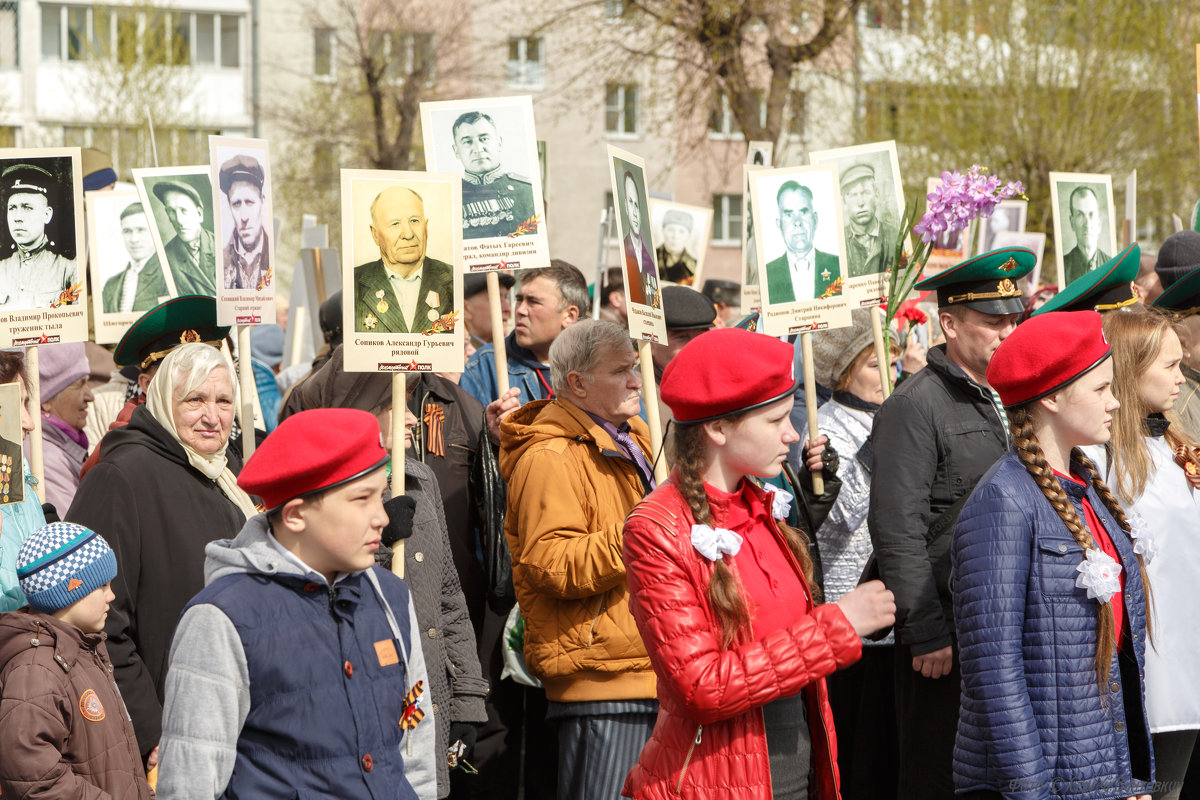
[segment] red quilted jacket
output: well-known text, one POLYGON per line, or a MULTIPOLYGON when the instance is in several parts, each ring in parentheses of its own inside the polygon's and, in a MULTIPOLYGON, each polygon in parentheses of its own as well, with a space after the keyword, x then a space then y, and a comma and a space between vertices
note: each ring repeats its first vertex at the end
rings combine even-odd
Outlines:
MULTIPOLYGON (((706 595, 713 564, 692 547, 690 533, 694 519, 673 478, 645 498, 631 513, 624 527, 623 549, 631 598, 630 607, 658 678, 659 715, 652 736, 627 779, 622 793, 639 800, 669 798, 772 800, 770 770, 761 706, 803 690, 810 722, 815 779, 810 784, 810 796, 822 800, 839 798, 834 726, 824 677, 860 659, 861 641, 840 609, 831 604, 814 607, 810 600, 791 626, 759 638, 743 633, 728 650, 722 650, 720 626, 706 595)), ((712 505, 713 527, 722 525, 726 509, 712 505)), ((769 529, 790 557, 790 550, 774 523, 769 529)), ((771 498, 763 493, 765 507, 772 508, 771 498)), ((790 558, 797 574, 802 574, 799 563, 790 558)))

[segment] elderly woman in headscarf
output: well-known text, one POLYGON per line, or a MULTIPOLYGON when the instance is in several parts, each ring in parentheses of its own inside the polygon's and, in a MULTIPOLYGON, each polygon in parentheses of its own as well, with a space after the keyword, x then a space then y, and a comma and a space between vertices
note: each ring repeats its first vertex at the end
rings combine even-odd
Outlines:
MULTIPOLYGON (((20 455, 20 443, 11 441, 0 435, 0 495, 6 494, 10 500, 19 489, 22 493, 21 502, 11 502, 0 507, 0 612, 16 610, 27 603, 16 576, 16 560, 20 547, 26 538, 46 522, 27 460, 22 460, 21 475, 15 474, 14 466, 20 455)), ((20 400, 19 429, 22 439, 26 439, 35 426, 28 410, 27 376, 22 352, 0 351, 0 384, 18 383, 20 400)))
POLYGON ((83 343, 63 343, 39 347, 38 369, 40 382, 43 452, 43 475, 45 482, 45 498, 60 515, 70 507, 80 482, 79 473, 88 454, 88 438, 84 430, 93 396, 88 385, 90 370, 83 343))
POLYGON ((249 517, 257 513, 253 500, 235 483, 242 464, 235 447, 227 449, 238 396, 233 367, 221 351, 207 344, 195 343, 181 346, 167 356, 147 388, 147 404, 134 409, 128 426, 110 432, 101 443, 99 462, 84 476, 66 518, 97 531, 111 544, 118 561, 118 575, 111 585, 115 596, 105 626, 116 679, 133 722, 142 754, 151 766, 156 762, 169 648, 176 622, 185 604, 204 586, 204 548, 210 541, 235 537, 249 517))

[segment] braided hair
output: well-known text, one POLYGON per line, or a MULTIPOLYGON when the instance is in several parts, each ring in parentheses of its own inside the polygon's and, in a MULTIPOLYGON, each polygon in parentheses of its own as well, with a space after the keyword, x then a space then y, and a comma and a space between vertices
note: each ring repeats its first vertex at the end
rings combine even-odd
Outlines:
MULTIPOLYGON (((703 424, 681 424, 675 422, 667 442, 668 455, 675 467, 677 485, 697 524, 711 525, 712 518, 703 479, 708 449, 703 424)), ((751 611, 739 581, 724 559, 717 559, 706 592, 722 629, 722 646, 728 649, 740 631, 748 627, 751 619, 751 611)), ((779 527, 801 567, 807 587, 813 587, 812 561, 809 555, 807 538, 804 532, 781 523, 779 527)), ((735 422, 743 415, 739 414, 724 418, 735 422)), ((815 600, 817 590, 812 588, 815 600)))
MULTIPOLYGON (((1086 551, 1098 548, 1086 525, 1081 518, 1045 458, 1034 429, 1033 402, 1007 410, 1014 449, 1021 461, 1074 539, 1086 551)), ((1109 673, 1113 654, 1117 646, 1112 605, 1110 599, 1098 607, 1098 638, 1095 660, 1098 685, 1103 687, 1109 673)), ((1075 447, 1071 452, 1071 460, 1079 464, 1090 479, 1090 484, 1120 527, 1127 532, 1132 528, 1123 510, 1113 494, 1101 478, 1095 464, 1075 447)), ((1139 570, 1146 595, 1149 599, 1150 587, 1141 556, 1138 554, 1139 570)), ((1147 630, 1151 629, 1147 614, 1147 630)), ((1107 696, 1102 689, 1100 697, 1107 696)))

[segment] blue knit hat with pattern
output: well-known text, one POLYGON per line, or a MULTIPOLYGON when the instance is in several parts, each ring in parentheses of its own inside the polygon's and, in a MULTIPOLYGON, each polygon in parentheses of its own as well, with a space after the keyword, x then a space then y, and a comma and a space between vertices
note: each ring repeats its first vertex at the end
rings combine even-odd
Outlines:
POLYGON ((117 571, 115 555, 105 540, 95 532, 83 526, 67 522, 56 522, 38 529, 23 542, 18 554, 16 566, 21 589, 34 609, 48 613, 63 609, 77 602, 115 578, 117 571))

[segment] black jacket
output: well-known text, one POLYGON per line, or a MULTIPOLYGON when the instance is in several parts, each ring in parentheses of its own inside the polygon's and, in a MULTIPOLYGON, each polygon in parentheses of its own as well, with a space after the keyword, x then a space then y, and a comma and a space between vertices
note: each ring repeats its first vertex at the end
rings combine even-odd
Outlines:
MULTIPOLYGON (((185 604, 204 587, 204 548, 210 541, 235 537, 246 521, 243 514, 214 483, 189 464, 182 446, 155 419, 144 405, 134 409, 128 426, 109 432, 102 441, 99 461, 83 479, 65 519, 92 528, 106 539, 115 552, 119 571, 112 584, 114 599, 105 626, 109 654, 143 754, 157 745, 161 732, 162 705, 171 637, 185 604)), ((227 449, 228 466, 236 475, 241 469, 240 455, 232 444, 227 449)))
POLYGON ((909 646, 914 657, 952 645, 954 629, 949 586, 934 575, 949 576, 950 524, 939 538, 927 544, 926 534, 936 519, 962 496, 971 492, 984 474, 1007 450, 1007 435, 990 391, 972 381, 947 358, 944 344, 928 351, 927 367, 904 382, 881 406, 875 417, 872 433, 873 466, 868 524, 880 571, 886 585, 895 594, 897 609, 896 629, 898 643, 909 646))

